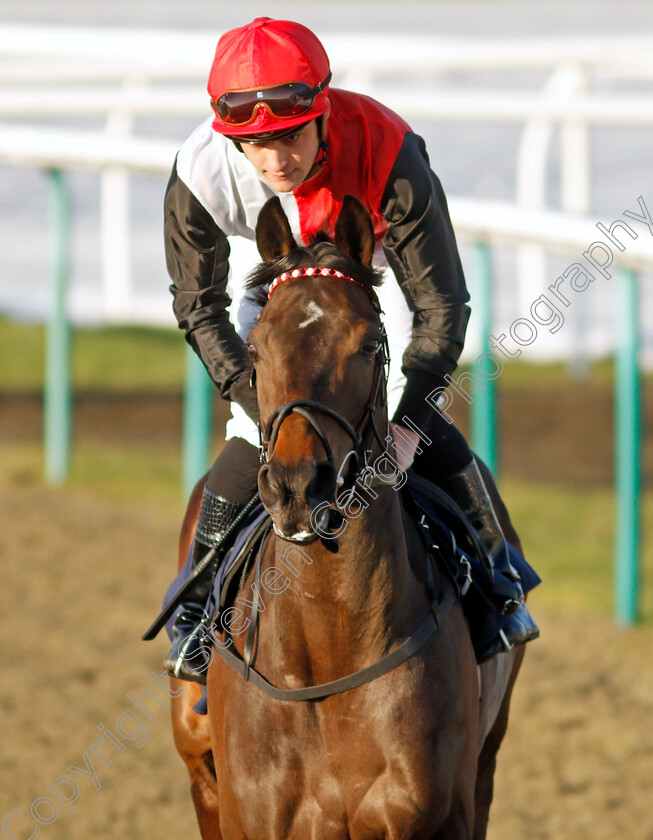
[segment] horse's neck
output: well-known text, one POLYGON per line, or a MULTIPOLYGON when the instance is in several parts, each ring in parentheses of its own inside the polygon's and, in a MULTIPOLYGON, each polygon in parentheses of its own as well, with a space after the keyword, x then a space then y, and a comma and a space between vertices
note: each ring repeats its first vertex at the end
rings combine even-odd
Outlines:
MULTIPOLYGON (((350 519, 339 539, 338 553, 329 552, 320 541, 299 549, 277 540, 275 567, 291 570, 291 585, 275 599, 274 620, 278 637, 289 655, 288 645, 310 656, 313 647, 318 647, 320 659, 324 665, 326 649, 338 660, 338 665, 348 662, 358 666, 368 661, 370 650, 378 655, 396 638, 414 629, 415 611, 421 609, 422 589, 412 573, 409 561, 399 499, 390 487, 357 519, 350 519), (331 640, 325 648, 325 640, 331 640)), ((326 662, 326 672, 333 673, 332 668, 326 662)))
MULTIPOLYGON (((328 555, 331 574, 325 583, 331 586, 331 597, 348 608, 364 610, 372 600, 376 606, 383 602, 396 602, 406 587, 407 548, 399 499, 394 490, 388 489, 357 518, 345 520, 347 526, 339 538, 339 549, 337 553, 328 555)), ((325 548, 319 542, 316 546, 316 552, 325 552, 325 548)), ((315 577, 324 579, 317 568, 315 577)))

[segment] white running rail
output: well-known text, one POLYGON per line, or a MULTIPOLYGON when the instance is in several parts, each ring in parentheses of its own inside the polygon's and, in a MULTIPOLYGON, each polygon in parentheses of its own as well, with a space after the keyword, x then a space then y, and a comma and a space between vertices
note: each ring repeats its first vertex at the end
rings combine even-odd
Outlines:
MULTIPOLYGON (((516 212, 496 215, 515 232, 520 219, 534 222, 528 234, 523 230, 518 296, 524 304, 546 286, 542 247, 555 251, 554 242, 543 241, 538 211, 544 211, 546 173, 554 129, 561 128, 561 210, 558 245, 565 242, 571 216, 586 216, 591 205, 590 132, 597 125, 652 127, 653 121, 653 37, 493 41, 447 38, 342 34, 323 38, 334 69, 334 84, 370 93, 410 120, 522 125, 522 136, 516 163, 516 212), (469 89, 456 82, 457 75, 471 73, 476 87, 469 89), (497 75, 498 83, 479 86, 479 73, 497 75)), ((203 33, 0 24, 0 163, 33 167, 99 170, 102 180, 101 216, 106 317, 112 321, 128 315, 130 294, 129 173, 168 174, 181 137, 152 139, 137 135, 136 119, 159 116, 200 119, 209 113, 205 81, 219 33, 203 33), (103 131, 64 129, 63 124, 92 119, 103 119, 103 131)), ((471 227, 482 222, 467 215, 465 223, 471 227)), ((458 233, 463 233, 461 217, 456 222, 458 233)))

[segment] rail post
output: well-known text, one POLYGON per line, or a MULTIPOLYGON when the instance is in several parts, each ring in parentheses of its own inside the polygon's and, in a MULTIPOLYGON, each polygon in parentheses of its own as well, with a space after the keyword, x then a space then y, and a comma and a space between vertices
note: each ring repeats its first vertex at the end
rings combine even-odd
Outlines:
POLYGON ((66 185, 62 171, 50 168, 47 172, 49 188, 48 198, 51 277, 51 300, 46 330, 45 384, 44 393, 44 469, 46 481, 54 485, 63 483, 68 478, 70 463, 72 395, 70 367, 70 328, 67 309, 67 299, 69 272, 69 205, 66 185))
MULTIPOLYGON (((479 384, 473 386, 470 413, 471 442, 473 450, 486 464, 496 477, 498 464, 497 449, 496 383, 493 379, 482 375, 480 371, 474 377, 479 384)), ((491 257, 489 246, 485 243, 477 242, 472 245, 473 270, 475 279, 475 294, 473 305, 477 315, 476 323, 478 354, 479 359, 486 354, 493 355, 489 340, 492 329, 492 280, 491 257)))
POLYGON ((207 469, 209 464, 212 424, 212 401, 214 387, 202 363, 190 346, 186 346, 186 369, 184 395, 182 445, 182 482, 184 494, 187 498, 195 484, 207 469))
POLYGON ((632 270, 621 270, 618 275, 618 337, 615 376, 615 431, 616 521, 614 570, 615 580, 615 617, 618 623, 632 625, 638 617, 639 561, 640 542, 641 428, 641 394, 639 364, 639 289, 638 274, 632 270))

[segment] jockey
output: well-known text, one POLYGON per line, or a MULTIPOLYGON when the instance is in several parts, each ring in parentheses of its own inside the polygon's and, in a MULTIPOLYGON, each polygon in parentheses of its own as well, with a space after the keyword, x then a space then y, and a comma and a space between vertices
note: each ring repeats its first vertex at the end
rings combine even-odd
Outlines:
MULTIPOLYGON (((225 445, 210 472, 203 495, 190 567, 194 567, 210 548, 220 546, 224 533, 256 490, 259 461, 258 410, 246 340, 260 308, 239 278, 229 277, 230 236, 254 239, 257 215, 268 198, 278 195, 298 244, 307 244, 320 228, 332 236, 345 193, 356 195, 370 213, 378 241, 373 264, 388 267, 386 282, 378 289, 392 360, 387 392, 395 436, 401 443, 402 468, 408 467, 416 451, 414 470, 442 487, 463 508, 485 542, 495 568, 514 583, 514 592, 505 601, 502 632, 483 658, 539 635, 523 601, 519 577, 511 565, 505 539, 474 456, 460 432, 425 400, 428 395, 447 386, 445 375, 453 373, 462 350, 469 313, 467 289, 442 187, 430 168, 423 140, 398 116, 371 98, 331 87, 329 59, 316 36, 299 23, 261 17, 220 37, 208 82, 213 116, 198 126, 179 150, 165 197, 165 248, 175 314, 188 342, 202 360, 223 398, 232 404, 225 445)), ((204 575, 178 611, 173 630, 173 645, 164 665, 171 675, 204 683, 204 675, 190 664, 213 574, 204 575)), ((211 568, 215 570, 221 554, 217 552, 211 568)))

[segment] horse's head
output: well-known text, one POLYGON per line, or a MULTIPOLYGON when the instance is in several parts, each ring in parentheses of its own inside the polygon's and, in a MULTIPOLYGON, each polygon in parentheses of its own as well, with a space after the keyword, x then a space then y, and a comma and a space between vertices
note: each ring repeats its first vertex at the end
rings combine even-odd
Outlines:
POLYGON ((335 245, 320 236, 310 247, 297 247, 278 198, 271 199, 261 210, 257 225, 257 244, 264 261, 252 274, 249 287, 270 287, 269 298, 248 341, 254 364, 263 433, 265 462, 258 475, 260 497, 271 516, 278 536, 305 543, 316 538, 310 515, 319 507, 324 510, 319 523, 327 523, 327 505, 333 502, 339 489, 352 481, 363 467, 374 437, 383 443, 378 431, 386 426, 383 369, 385 343, 374 286, 381 280, 371 265, 375 242, 373 227, 367 211, 354 197, 346 196, 335 230, 335 245))

